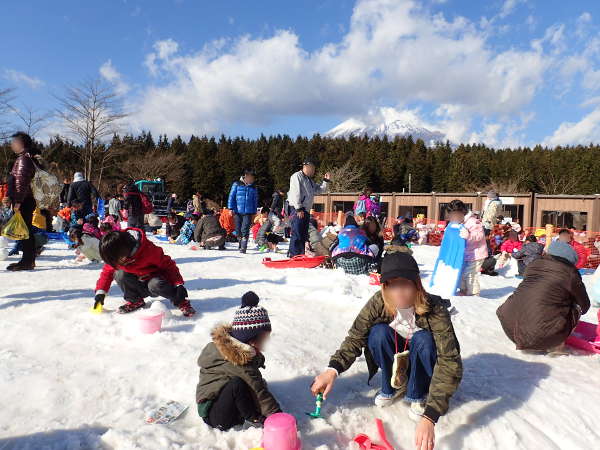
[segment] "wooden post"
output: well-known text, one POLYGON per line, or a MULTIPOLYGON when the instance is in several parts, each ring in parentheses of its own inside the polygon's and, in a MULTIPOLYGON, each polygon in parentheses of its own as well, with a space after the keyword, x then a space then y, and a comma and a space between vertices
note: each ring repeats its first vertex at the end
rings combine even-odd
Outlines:
POLYGON ((341 227, 343 227, 345 222, 345 217, 344 212, 340 210, 341 211, 338 211, 337 221, 337 225, 341 227))
POLYGON ((545 226, 546 232, 546 238, 545 249, 547 252, 547 250, 551 243, 554 232, 554 225, 550 224, 546 224, 545 226))

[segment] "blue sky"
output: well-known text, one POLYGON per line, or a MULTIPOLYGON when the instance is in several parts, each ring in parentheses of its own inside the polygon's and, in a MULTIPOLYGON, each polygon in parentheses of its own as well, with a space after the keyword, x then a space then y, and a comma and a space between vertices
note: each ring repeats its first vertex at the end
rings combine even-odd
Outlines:
MULTIPOLYGON (((282 1, 116 0, 89 2, 70 0, 17 2, 3 1, 0 34, 3 57, 0 66, 0 87, 16 87, 16 106, 28 105, 40 111, 53 109, 65 86, 93 76, 114 85, 131 115, 124 127, 131 130, 149 129, 155 134, 224 134, 254 136, 274 133, 303 134, 322 133, 350 117, 366 122, 382 120, 381 108, 398 113, 398 117, 445 133, 452 141, 483 142, 497 146, 543 143, 550 145, 586 143, 600 140, 600 7, 596 1, 514 0, 469 1, 465 0, 368 0, 282 1)), ((60 131, 60 124, 52 123, 43 134, 60 131)))

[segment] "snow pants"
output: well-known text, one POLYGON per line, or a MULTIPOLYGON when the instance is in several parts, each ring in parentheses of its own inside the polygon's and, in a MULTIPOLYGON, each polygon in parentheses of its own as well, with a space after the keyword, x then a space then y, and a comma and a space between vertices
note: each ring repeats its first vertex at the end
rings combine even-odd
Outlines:
POLYGON ((255 403, 249 386, 240 377, 233 377, 223 388, 209 410, 208 417, 204 418, 205 423, 214 428, 226 431, 235 426, 239 425, 243 425, 246 420, 252 421, 258 419, 261 415, 255 403))
POLYGON ((136 275, 120 270, 115 273, 115 281, 124 293, 124 299, 129 302, 137 302, 148 297, 162 297, 168 299, 177 307, 176 293, 176 287, 164 279, 159 277, 153 277, 146 280, 140 280, 136 275))
POLYGON ((460 286, 460 290, 463 294, 468 295, 480 295, 480 274, 482 265, 484 260, 477 260, 475 261, 465 261, 462 274, 460 286))
MULTIPOLYGON (((407 389, 405 400, 413 402, 423 401, 427 396, 437 358, 437 349, 431 332, 426 330, 420 330, 413 335, 409 342, 409 373, 407 389)), ((382 371, 382 384, 381 393, 390 395, 396 391, 391 385, 391 380, 395 350, 395 331, 387 324, 377 324, 370 329, 368 340, 368 346, 375 362, 382 371)), ((400 351, 404 348, 405 340, 398 335, 398 347, 400 351)))

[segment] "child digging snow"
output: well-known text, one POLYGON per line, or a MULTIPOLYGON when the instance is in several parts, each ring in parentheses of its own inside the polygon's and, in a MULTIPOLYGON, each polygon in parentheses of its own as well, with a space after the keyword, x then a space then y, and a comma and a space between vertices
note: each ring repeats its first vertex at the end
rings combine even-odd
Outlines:
POLYGON ((132 228, 119 232, 111 232, 103 237, 100 246, 100 255, 105 263, 96 286, 95 307, 98 303, 102 304, 114 278, 123 292, 126 303, 119 308, 119 313, 129 313, 145 306, 145 297, 163 297, 168 299, 183 312, 184 316, 189 317, 195 315, 195 310, 190 304, 187 291, 184 285, 184 281, 175 262, 168 256, 164 254, 163 250, 148 240, 143 230, 132 228))
POLYGON ((271 332, 271 325, 267 311, 259 305, 259 297, 251 290, 242 297, 241 307, 237 310, 231 325, 218 325, 211 331, 212 341, 206 345, 198 359, 200 370, 199 382, 196 389, 196 399, 199 415, 209 426, 225 431, 235 426, 242 425, 247 421, 255 425, 262 425, 266 417, 281 411, 279 404, 269 391, 260 371, 266 361, 262 352, 271 332))

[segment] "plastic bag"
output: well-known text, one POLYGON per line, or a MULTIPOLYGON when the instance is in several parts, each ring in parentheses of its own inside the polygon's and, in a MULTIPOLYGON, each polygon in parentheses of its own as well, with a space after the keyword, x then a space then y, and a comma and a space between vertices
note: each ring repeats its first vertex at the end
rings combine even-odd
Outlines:
POLYGON ((29 231, 25 222, 21 214, 17 211, 8 222, 7 222, 2 231, 2 236, 12 240, 27 240, 29 237, 29 231))

